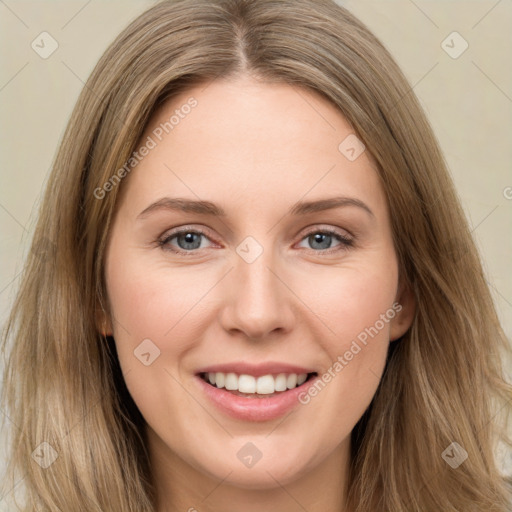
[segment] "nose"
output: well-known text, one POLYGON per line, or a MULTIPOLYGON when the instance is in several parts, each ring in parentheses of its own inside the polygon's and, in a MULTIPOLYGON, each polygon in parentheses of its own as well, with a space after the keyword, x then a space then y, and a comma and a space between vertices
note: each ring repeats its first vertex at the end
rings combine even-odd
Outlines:
POLYGON ((227 331, 233 333, 240 332, 253 341, 266 339, 277 333, 281 335, 290 331, 295 323, 296 318, 293 309, 293 294, 285 281, 286 276, 280 276, 279 265, 275 264, 270 250, 265 251, 254 261, 249 263, 236 255, 234 267, 225 283, 224 302, 220 317, 223 328, 227 331))

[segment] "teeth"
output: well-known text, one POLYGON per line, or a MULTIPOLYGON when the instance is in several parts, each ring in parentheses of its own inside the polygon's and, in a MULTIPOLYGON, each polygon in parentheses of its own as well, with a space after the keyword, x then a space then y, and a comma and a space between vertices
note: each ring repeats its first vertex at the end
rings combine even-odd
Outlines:
POLYGON ((301 385, 305 382, 307 378, 307 374, 299 374, 297 378, 297 386, 301 385))
POLYGON ((229 373, 225 375, 225 386, 226 390, 238 390, 238 378, 236 374, 232 373, 229 373))
POLYGON ((279 374, 275 379, 275 391, 282 392, 280 391, 285 391, 287 388, 287 378, 285 374, 279 374))
POLYGON ((307 380, 308 374, 286 374, 282 373, 274 376, 270 374, 258 377, 245 374, 238 375, 234 373, 210 372, 205 374, 203 378, 208 382, 218 388, 224 388, 230 391, 237 391, 241 393, 252 394, 270 395, 276 392, 282 392, 288 389, 293 389, 301 385, 307 380))
POLYGON ((225 384, 225 374, 220 372, 217 372, 215 375, 215 382, 217 387, 219 388, 223 388, 225 384))
POLYGON ((289 374, 287 378, 287 387, 288 389, 292 389, 296 387, 297 385, 297 375, 295 374, 289 374))
POLYGON ((259 394, 271 394, 275 392, 275 381, 272 375, 264 375, 266 376, 261 376, 257 378, 255 391, 259 394))
POLYGON ((255 377, 248 375, 239 375, 238 382, 238 391, 245 393, 256 393, 256 381, 255 377))

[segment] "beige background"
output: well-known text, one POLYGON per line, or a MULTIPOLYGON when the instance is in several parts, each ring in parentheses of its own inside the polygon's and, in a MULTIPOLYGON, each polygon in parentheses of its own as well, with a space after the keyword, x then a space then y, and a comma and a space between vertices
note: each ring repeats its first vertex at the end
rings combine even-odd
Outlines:
MULTIPOLYGON (((378 35, 400 64, 426 111, 443 149, 483 258, 488 278, 501 319, 508 335, 512 338, 512 282, 510 268, 512 249, 512 187, 512 122, 512 29, 512 3, 507 0, 383 0, 377 1, 354 0, 342 2, 378 35), (457 31, 470 46, 458 59, 451 58, 440 45, 453 31, 457 31)), ((0 49, 1 55, 0 82, 0 227, 0 251, 2 263, 0 273, 0 318, 3 323, 15 292, 22 263, 32 233, 37 207, 54 154, 75 101, 86 79, 103 51, 124 26, 154 1, 29 1, 0 0, 0 49), (48 31, 60 46, 48 59, 42 59, 31 47, 32 42, 42 31, 48 31)), ((447 40, 453 51, 461 49, 463 42, 452 37, 447 40)), ((0 493, 0 510, 5 502, 0 493)))

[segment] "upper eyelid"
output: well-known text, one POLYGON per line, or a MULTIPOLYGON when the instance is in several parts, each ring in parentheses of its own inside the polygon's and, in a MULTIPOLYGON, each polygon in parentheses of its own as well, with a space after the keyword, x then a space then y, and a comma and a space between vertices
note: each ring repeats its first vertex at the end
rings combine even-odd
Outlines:
POLYGON ((178 227, 174 229, 169 230, 163 233, 158 239, 166 241, 165 240, 173 238, 181 234, 186 233, 192 232, 200 234, 207 237, 211 237, 207 229, 192 227, 182 226, 184 227, 178 227))
MULTIPOLYGON (((173 229, 165 233, 157 239, 161 242, 165 243, 179 235, 185 233, 193 232, 204 236, 214 243, 218 243, 209 233, 208 229, 189 226, 184 225, 173 229)), ((303 228, 306 230, 299 241, 300 241, 314 233, 321 232, 328 233, 340 237, 341 239, 345 239, 349 238, 351 241, 355 236, 347 230, 342 228, 337 228, 330 226, 324 226, 316 224, 318 225, 313 225, 303 228), (338 231, 341 230, 345 232, 349 235, 346 236, 338 231)), ((185 251, 188 252, 196 252, 194 251, 185 251)))
POLYGON ((304 236, 307 236, 312 233, 321 232, 327 232, 339 235, 340 236, 344 236, 340 231, 346 232, 350 238, 354 238, 354 234, 348 230, 343 228, 327 226, 317 225, 313 225, 304 229, 306 229, 304 236))

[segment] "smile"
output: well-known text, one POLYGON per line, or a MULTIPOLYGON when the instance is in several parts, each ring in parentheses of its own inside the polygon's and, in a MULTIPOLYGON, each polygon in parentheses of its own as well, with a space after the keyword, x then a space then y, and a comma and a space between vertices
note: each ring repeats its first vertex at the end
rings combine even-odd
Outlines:
POLYGON ((310 378, 317 374, 315 373, 281 373, 277 375, 269 374, 257 377, 252 375, 220 372, 205 372, 200 374, 204 381, 219 389, 224 389, 231 392, 235 395, 253 398, 269 397, 298 387, 305 383, 310 378))
POLYGON ((214 413, 225 415, 242 421, 259 422, 272 420, 283 416, 299 406, 305 410, 309 409, 299 401, 299 396, 318 380, 318 372, 305 368, 282 364, 266 364, 257 366, 240 363, 200 369, 195 376, 195 381, 199 387, 199 391, 214 408, 214 413))

